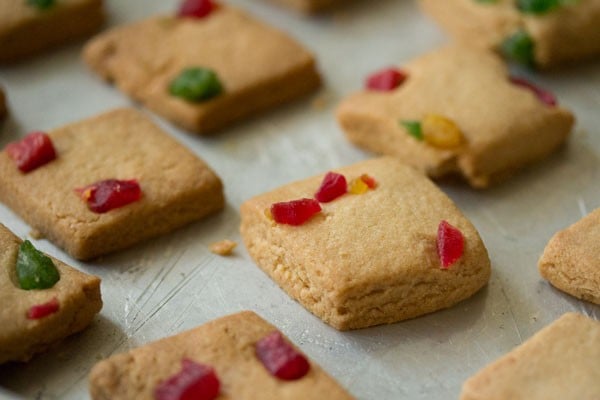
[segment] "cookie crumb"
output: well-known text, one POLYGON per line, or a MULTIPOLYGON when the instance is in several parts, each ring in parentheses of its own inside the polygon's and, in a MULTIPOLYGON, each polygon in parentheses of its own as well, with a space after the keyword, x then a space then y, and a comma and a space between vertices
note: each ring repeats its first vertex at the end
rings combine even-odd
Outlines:
POLYGON ((223 256, 228 256, 232 254, 234 249, 237 245, 237 243, 233 241, 225 239, 221 241, 214 243, 210 245, 210 251, 218 255, 223 256))
POLYGON ((32 229, 29 233, 29 236, 34 239, 36 240, 43 239, 44 237, 44 236, 40 231, 36 229, 32 229))
POLYGON ((323 111, 327 109, 328 107, 332 102, 332 94, 326 91, 323 91, 323 92, 319 94, 312 100, 311 104, 311 108, 314 110, 319 111, 323 111))

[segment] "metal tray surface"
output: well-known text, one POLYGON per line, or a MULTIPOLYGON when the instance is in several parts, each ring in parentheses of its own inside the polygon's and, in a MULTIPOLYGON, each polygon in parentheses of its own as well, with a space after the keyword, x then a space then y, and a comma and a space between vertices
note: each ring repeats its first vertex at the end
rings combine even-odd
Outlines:
MULTIPOLYGON (((77 262, 46 240, 34 240, 36 246, 82 270, 101 277, 104 308, 92 326, 26 364, 12 364, 0 368, 0 398, 87 399, 87 373, 98 360, 241 310, 252 309, 273 323, 359 399, 457 399, 463 380, 516 346, 567 311, 576 311, 598 319, 600 308, 557 291, 539 276, 536 263, 552 233, 569 225, 600 205, 600 89, 600 63, 596 62, 544 74, 523 71, 530 79, 556 92, 562 104, 574 109, 578 123, 568 146, 551 158, 522 172, 505 183, 485 191, 476 191, 461 183, 441 182, 441 187, 476 225, 488 248, 494 271, 488 286, 472 298, 449 309, 404 322, 342 333, 323 323, 290 298, 254 265, 241 243, 239 232, 239 207, 245 199, 288 182, 371 157, 346 141, 332 114, 342 97, 360 88, 365 76, 378 68, 404 62, 447 41, 441 31, 418 11, 415 1, 382 0, 353 2, 329 15, 307 18, 264 0, 228 0, 292 34, 316 53, 326 87, 317 95, 240 124, 213 137, 198 137, 185 133, 157 117, 152 117, 170 134, 208 162, 224 180, 227 199, 225 212, 127 250, 88 263, 77 262), (233 257, 220 257, 207 250, 210 243, 226 238, 240 242, 233 257)), ((80 43, 15 66, 0 69, 0 83, 7 88, 12 116, 2 129, 1 146, 35 129, 50 129, 115 108, 134 104, 125 96, 96 77, 80 62, 80 43)), ((175 9, 175 0, 108 1, 110 27, 175 9)), ((0 221, 23 238, 31 229, 7 208, 0 204, 0 221)))

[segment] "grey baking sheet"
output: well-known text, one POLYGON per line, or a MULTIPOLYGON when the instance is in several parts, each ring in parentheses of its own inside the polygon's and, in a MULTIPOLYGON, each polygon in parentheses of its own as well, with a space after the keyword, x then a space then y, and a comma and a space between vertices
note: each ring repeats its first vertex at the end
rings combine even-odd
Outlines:
MULTIPOLYGON (((538 276, 536 262, 551 235, 600 205, 600 63, 592 63, 530 78, 556 92, 561 103, 574 109, 579 122, 568 147, 547 160, 519 174, 506 183, 486 191, 475 191, 460 183, 441 183, 441 187, 476 225, 487 245, 494 269, 488 288, 453 308, 405 322, 344 333, 333 330, 292 300, 252 263, 242 244, 229 259, 209 253, 208 244, 228 237, 241 243, 238 231, 240 203, 251 196, 294 180, 371 157, 346 142, 333 117, 334 108, 343 96, 361 87, 365 75, 383 66, 403 62, 446 42, 441 32, 418 11, 414 1, 388 0, 355 2, 329 16, 307 18, 260 0, 229 0, 261 18, 288 31, 316 52, 326 87, 315 96, 238 125, 214 137, 202 138, 190 135, 155 117, 164 129, 210 163, 224 180, 227 199, 225 212, 128 250, 87 263, 76 262, 46 240, 35 240, 36 246, 84 271, 101 276, 104 309, 91 327, 28 363, 0 367, 0 386, 22 397, 44 399, 87 399, 87 374, 92 365, 100 359, 195 326, 233 312, 250 308, 276 325, 359 399, 457 399, 463 381, 483 366, 512 349, 566 311, 577 311, 599 319, 600 307, 573 299, 552 288, 538 276)), ((133 105, 127 98, 92 75, 81 63, 77 44, 17 66, 0 69, 0 82, 7 88, 12 115, 0 138, 1 146, 33 129, 49 129, 120 106, 133 105)), ((146 0, 108 1, 111 26, 175 9, 177 1, 146 0)), ((24 238, 31 229, 5 207, 0 204, 0 221, 24 238)))

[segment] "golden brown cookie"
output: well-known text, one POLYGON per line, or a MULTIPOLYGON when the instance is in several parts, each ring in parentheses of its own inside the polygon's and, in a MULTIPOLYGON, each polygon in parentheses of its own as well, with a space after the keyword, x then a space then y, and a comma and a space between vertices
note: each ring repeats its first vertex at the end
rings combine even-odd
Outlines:
POLYGON ((285 34, 258 21, 238 9, 222 5, 206 17, 201 19, 161 16, 114 29, 95 38, 85 47, 84 60, 94 71, 134 99, 143 103, 150 109, 186 129, 201 134, 213 132, 234 122, 251 116, 314 91, 321 84, 313 56, 299 44, 285 34), (183 71, 190 68, 201 68, 208 69, 215 73, 222 86, 222 93, 206 100, 190 101, 170 93, 171 85, 183 71))
POLYGON ((36 353, 42 352, 55 343, 87 327, 102 307, 99 278, 82 273, 56 259, 51 258, 61 278, 51 288, 26 290, 21 289, 17 275, 16 264, 21 240, 0 223, 0 305, 0 364, 10 361, 27 361, 36 353), (35 319, 29 315, 32 308, 53 302, 58 309, 52 313, 35 319))
POLYGON ((580 299, 600 304, 600 249, 598 245, 600 238, 600 209, 597 209, 578 222, 557 233, 551 238, 540 259, 538 266, 541 275, 557 288, 580 299))
POLYGON ((535 8, 519 7, 519 2, 512 0, 482 1, 470 0, 420 0, 421 8, 433 18, 456 39, 466 44, 497 50, 514 59, 514 52, 523 60, 515 60, 528 64, 527 58, 536 66, 546 68, 595 56, 600 55, 600 0, 582 0, 564 3, 546 10, 541 1, 521 1, 535 6, 535 8), (540 10, 539 14, 530 10, 536 9, 540 10))
POLYGON ((28 173, 21 172, 5 150, 0 155, 0 200, 10 207, 34 228, 76 258, 87 259, 131 246, 143 240, 163 234, 222 209, 224 201, 221 181, 204 162, 153 124, 146 116, 132 109, 119 109, 48 132, 57 153, 56 159, 28 173), (137 180, 142 191, 141 199, 125 206, 103 213, 90 211, 85 200, 85 193, 75 191, 106 179, 137 180))
POLYGON ((350 96, 342 102, 337 111, 338 120, 350 141, 367 150, 394 156, 436 178, 450 174, 460 173, 472 186, 482 188, 503 179, 524 166, 544 158, 557 149, 568 138, 575 119, 570 111, 552 104, 555 100, 551 94, 538 88, 526 87, 527 83, 516 84, 510 81, 507 69, 502 60, 491 53, 460 46, 451 46, 442 48, 422 56, 402 67, 406 79, 397 87, 388 91, 365 90, 350 96), (460 141, 448 147, 427 138, 429 133, 433 140, 439 134, 443 135, 459 131, 460 141), (411 123, 418 123, 423 132, 419 138, 406 126, 411 123))
POLYGON ((404 320, 449 307, 471 296, 486 284, 490 275, 490 264, 487 252, 475 228, 443 193, 422 174, 390 157, 385 157, 358 163, 335 171, 345 176, 351 191, 356 189, 358 179, 365 173, 376 181, 376 186, 359 194, 348 193, 328 203, 321 204, 322 210, 301 226, 292 226, 275 222, 272 215, 272 204, 313 197, 324 177, 320 175, 288 185, 246 201, 241 207, 241 234, 249 253, 257 264, 292 297, 325 322, 340 330, 354 329, 404 320), (437 233, 443 219, 457 228, 464 238, 464 251, 456 262, 447 268, 442 267, 437 250, 437 233))
POLYGON ((213 368, 220 382, 220 398, 235 399, 259 399, 272 400, 317 399, 348 400, 353 398, 316 364, 309 361, 310 367, 307 374, 296 380, 285 381, 276 378, 267 371, 257 356, 255 348, 257 342, 278 329, 248 310, 215 320, 193 329, 149 344, 122 354, 113 356, 96 364, 89 376, 90 391, 92 399, 99 400, 109 399, 114 400, 127 399, 154 400, 157 386, 179 372, 182 367, 182 360, 186 359, 213 368))
POLYGON ((567 399, 594 400, 600 398, 600 370, 597 365, 600 358, 600 323, 577 313, 567 313, 503 357, 483 369, 464 383, 460 400, 562 400, 567 399))
POLYGON ((88 36, 99 30, 104 20, 103 0, 3 0, 0 4, 0 63, 16 62, 47 49, 55 47, 69 41, 74 40, 88 36))

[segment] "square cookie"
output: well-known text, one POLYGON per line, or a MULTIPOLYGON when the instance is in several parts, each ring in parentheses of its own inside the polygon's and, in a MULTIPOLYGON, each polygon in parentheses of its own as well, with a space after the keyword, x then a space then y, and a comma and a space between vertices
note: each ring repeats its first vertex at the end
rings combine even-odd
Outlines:
POLYGON ((568 399, 591 400, 600 399, 600 369, 597 364, 600 359, 600 323, 577 313, 567 313, 506 355, 483 369, 464 383, 460 400, 563 400, 568 399))
POLYGON ((0 63, 9 63, 18 61, 47 49, 52 48, 67 42, 88 36, 99 30, 104 21, 103 0, 3 0, 0 4, 0 63))
MULTIPOLYGON (((558 106, 553 95, 525 81, 509 77, 509 71, 500 58, 489 52, 460 46, 448 46, 419 57, 395 72, 399 80, 384 90, 366 89, 345 99, 338 108, 337 117, 349 140, 366 150, 394 156, 436 178, 451 174, 461 174, 473 187, 484 188, 507 177, 520 168, 548 156, 563 144, 569 135, 575 119, 570 111, 558 106), (449 143, 446 136, 457 141, 449 143)), ((377 74, 369 79, 378 79, 377 74)))
POLYGON ((49 135, 56 150, 56 159, 28 173, 20 172, 6 150, 0 153, 0 199, 43 235, 78 259, 88 259, 131 246, 143 240, 163 234, 222 209, 224 201, 221 181, 204 162, 153 124, 146 116, 132 109, 119 109, 51 131, 49 135), (137 180, 142 192, 141 199, 125 206, 102 213, 92 212, 82 198, 85 194, 76 190, 107 179, 137 180))
POLYGON ((487 1, 465 0, 420 0, 421 8, 433 18, 456 39, 467 44, 496 50, 515 61, 528 65, 546 68, 591 57, 600 54, 600 2, 596 0, 566 1, 523 1, 505 0, 487 1))
POLYGON ((271 0, 272 2, 276 2, 281 4, 292 8, 304 13, 310 13, 308 14, 317 13, 323 11, 329 10, 338 5, 342 3, 340 0, 271 0))
POLYGON ((366 173, 376 181, 376 187, 360 195, 348 193, 326 204, 321 204, 322 211, 301 226, 291 226, 275 222, 268 212, 273 204, 304 198, 312 198, 323 179, 323 175, 296 182, 246 201, 241 207, 241 234, 249 253, 259 267, 290 295, 322 320, 339 330, 347 330, 400 321, 449 307, 471 296, 486 284, 490 275, 490 264, 487 252, 475 228, 442 192, 422 174, 389 156, 363 162, 335 170, 351 182, 366 173), (464 252, 455 264, 442 269, 437 251, 437 232, 443 219, 461 231, 464 242, 464 252))
POLYGON ((597 209, 576 223, 554 235, 547 245, 539 261, 538 267, 541 275, 557 288, 580 299, 592 302, 600 305, 600 245, 600 209, 597 209))
POLYGON ((141 102, 153 111, 192 132, 204 134, 218 130, 234 122, 254 115, 307 94, 319 87, 320 81, 313 56, 298 43, 279 30, 270 27, 233 7, 221 5, 202 19, 171 16, 159 16, 126 26, 116 28, 95 38, 85 47, 84 60, 95 72, 134 99, 141 102), (171 93, 175 81, 182 73, 191 68, 212 74, 212 90, 208 98, 189 100, 171 93))
POLYGON ((353 398, 316 364, 308 360, 309 370, 305 375, 295 380, 280 380, 269 373, 257 356, 256 344, 267 335, 277 332, 276 328, 251 311, 245 311, 215 320, 193 329, 146 345, 122 354, 116 355, 100 362, 92 369, 89 378, 91 398, 95 400, 108 399, 114 400, 129 399, 152 400, 161 398, 157 393, 157 387, 182 370, 182 360, 184 359, 213 368, 220 383, 220 398, 235 399, 263 399, 267 400, 286 399, 316 399, 348 400, 353 398))
POLYGON ((82 330, 89 325, 102 307, 99 278, 80 272, 56 259, 50 258, 59 273, 59 279, 53 286, 46 289, 37 289, 25 290, 21 288, 16 265, 22 241, 0 223, 0 305, 0 326, 0 364, 11 361, 27 361, 35 354, 43 351, 66 337, 82 330), (44 316, 40 314, 46 304, 54 304, 54 312, 44 316), (30 315, 32 308, 36 308, 38 316, 30 315))

